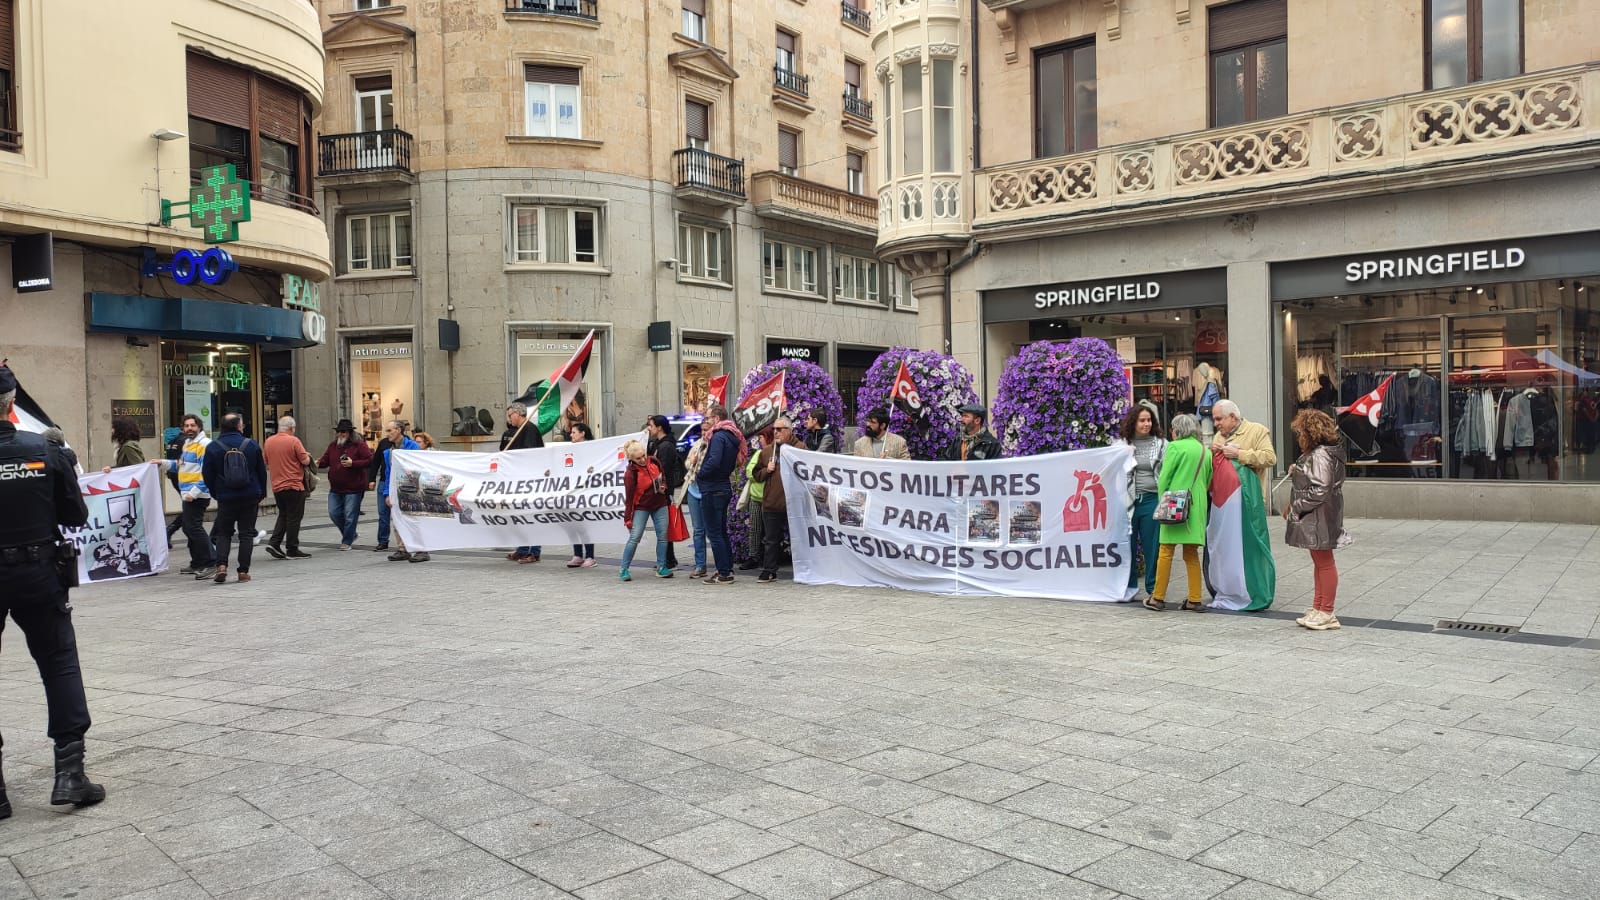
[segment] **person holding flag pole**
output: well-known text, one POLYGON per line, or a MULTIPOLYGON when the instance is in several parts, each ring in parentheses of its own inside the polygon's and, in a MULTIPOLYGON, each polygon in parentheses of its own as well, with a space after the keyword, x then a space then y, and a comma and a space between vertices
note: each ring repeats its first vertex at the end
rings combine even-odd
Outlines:
MULTIPOLYGON (((592 329, 570 359, 550 377, 536 401, 529 405, 528 401, 539 391, 540 383, 536 383, 507 407, 507 428, 501 442, 501 451, 543 447, 543 436, 555 427, 563 410, 571 404, 581 389, 592 353, 595 333, 592 329)), ((510 561, 527 564, 540 562, 542 548, 538 546, 519 546, 505 557, 510 561)))

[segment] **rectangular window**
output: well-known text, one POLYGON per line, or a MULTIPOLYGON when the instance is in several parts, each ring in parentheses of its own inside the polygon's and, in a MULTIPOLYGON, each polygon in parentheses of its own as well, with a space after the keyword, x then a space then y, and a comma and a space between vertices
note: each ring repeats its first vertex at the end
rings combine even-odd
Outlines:
POLYGON ((1510 77, 1523 72, 1523 0, 1427 0, 1427 88, 1436 89, 1510 77))
POLYGON ((843 254, 838 254, 835 269, 835 296, 841 299, 859 302, 875 304, 879 302, 879 268, 877 261, 873 259, 843 254))
POLYGON ((694 149, 709 150, 710 146, 709 138, 711 110, 707 104, 693 100, 687 100, 685 107, 685 127, 687 146, 694 149))
POLYGON ((12 0, 0 0, 0 149, 14 150, 20 148, 20 138, 15 91, 15 74, 14 5, 12 0))
POLYGON ((1042 49, 1035 53, 1034 89, 1035 155, 1041 159, 1097 149, 1096 78, 1096 49, 1093 41, 1069 46, 1042 49))
POLYGON ((862 67, 859 62, 846 59, 845 64, 845 92, 846 96, 857 99, 861 98, 861 77, 862 67))
POLYGON ((685 36, 702 43, 707 41, 705 0, 682 0, 682 14, 680 31, 685 36))
POLYGON ((955 172, 955 62, 951 59, 934 59, 932 63, 933 89, 933 172, 955 172))
POLYGON ((779 171, 785 175, 794 176, 798 174, 800 154, 800 137, 798 133, 781 127, 778 131, 779 171))
POLYGON ((513 204, 511 208, 512 261, 522 263, 598 265, 600 261, 599 240, 599 211, 591 207, 570 207, 527 204, 513 204))
POLYGON ((776 33, 776 64, 778 69, 784 72, 797 73, 796 35, 780 29, 776 33))
POLYGON ((1286 0, 1243 0, 1235 3, 1210 8, 1208 38, 1211 66, 1211 125, 1220 127, 1282 116, 1287 113, 1287 25, 1286 0))
POLYGON ((730 281, 723 262, 727 257, 728 232, 726 228, 687 223, 680 223, 678 241, 678 268, 680 277, 702 279, 725 283, 730 281))
POLYGON ((862 195, 866 194, 864 176, 865 162, 864 153, 849 150, 846 155, 847 190, 853 194, 862 195))
POLYGON ((191 50, 186 61, 188 115, 192 177, 197 179, 201 168, 227 163, 235 165, 240 178, 251 180, 252 196, 266 202, 312 212, 310 154, 306 151, 311 135, 309 100, 297 88, 242 67, 191 50))
POLYGON ((247 129, 208 121, 190 116, 188 120, 190 155, 190 168, 195 170, 232 163, 241 177, 251 171, 248 151, 249 133, 247 129))
POLYGON ((409 212, 392 212, 347 217, 346 270, 348 272, 385 272, 411 269, 412 263, 411 217, 409 212))
POLYGON ((892 162, 894 157, 893 130, 894 121, 892 99, 893 94, 887 79, 880 79, 880 91, 879 96, 883 107, 882 112, 883 141, 881 154, 884 168, 883 172, 885 184, 892 181, 894 177, 892 162))
POLYGON ((530 136, 573 138, 582 138, 580 70, 576 68, 529 64, 525 67, 526 79, 525 90, 526 134, 530 136))
POLYGON ((387 7, 391 5, 391 0, 354 0, 354 9, 359 10, 369 10, 383 8, 387 7))
POLYGON ((813 248, 776 241, 763 241, 763 282, 766 287, 778 290, 814 294, 818 294, 817 273, 817 251, 813 248))
POLYGON ((883 269, 886 293, 889 304, 895 309, 915 311, 917 307, 916 299, 910 290, 909 277, 897 265, 884 265, 883 269))
POLYGON ((902 152, 902 175, 920 174, 923 170, 923 86, 920 62, 912 62, 901 66, 899 78, 903 127, 901 136, 902 152))

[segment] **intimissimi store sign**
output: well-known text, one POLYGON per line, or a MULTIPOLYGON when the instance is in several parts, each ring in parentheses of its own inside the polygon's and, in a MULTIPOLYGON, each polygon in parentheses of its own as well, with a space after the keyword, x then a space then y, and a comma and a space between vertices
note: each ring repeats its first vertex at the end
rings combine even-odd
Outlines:
POLYGON ((1223 305, 1227 302, 1226 269, 1217 268, 1178 272, 985 291, 983 295, 983 318, 988 323, 1057 319, 1091 315, 1223 305))
POLYGON ((1600 272, 1600 232, 1585 233, 1393 251, 1273 264, 1270 277, 1274 300, 1308 299, 1351 294, 1376 294, 1591 275, 1600 272))

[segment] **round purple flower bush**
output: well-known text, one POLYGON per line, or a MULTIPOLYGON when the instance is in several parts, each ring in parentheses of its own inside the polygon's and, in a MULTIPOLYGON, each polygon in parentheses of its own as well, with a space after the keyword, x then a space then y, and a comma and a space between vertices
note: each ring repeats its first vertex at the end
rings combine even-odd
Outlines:
POLYGON ((907 347, 893 347, 881 354, 865 374, 862 385, 857 392, 858 428, 864 427, 866 417, 875 407, 889 408, 891 431, 906 438, 912 459, 935 460, 959 434, 959 406, 981 402, 976 392, 972 373, 951 356, 931 350, 919 350, 907 347), (916 386, 921 399, 929 411, 925 419, 917 422, 889 401, 895 377, 902 360, 916 386))
POLYGON ((994 428, 1007 458, 1104 446, 1116 438, 1121 421, 1129 406, 1130 385, 1121 359, 1105 341, 1095 338, 1079 338, 1064 342, 1038 341, 1025 347, 1007 362, 999 382, 991 413, 994 428))
MULTIPOLYGON (((841 395, 831 376, 817 364, 799 360, 782 359, 759 364, 751 369, 743 379, 736 402, 729 406, 730 413, 757 386, 780 371, 784 372, 784 386, 787 405, 785 413, 793 420, 793 436, 802 441, 806 439, 805 416, 814 410, 823 414, 836 441, 842 440, 843 403, 841 395)), ((747 478, 741 467, 731 480, 733 491, 727 519, 730 545, 735 560, 757 558, 761 550, 752 546, 749 516, 746 510, 739 508, 738 499, 747 478)), ((746 435, 747 442, 757 436, 746 435)))

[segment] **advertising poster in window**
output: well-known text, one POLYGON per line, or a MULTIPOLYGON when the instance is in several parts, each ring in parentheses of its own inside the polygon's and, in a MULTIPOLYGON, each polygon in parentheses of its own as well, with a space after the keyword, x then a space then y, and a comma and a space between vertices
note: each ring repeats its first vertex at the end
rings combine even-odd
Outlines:
POLYGON ((710 399, 710 384, 712 379, 723 373, 723 352, 721 344, 685 343, 682 347, 680 355, 682 374, 682 409, 685 414, 704 414, 710 399))
MULTIPOLYGON (((519 397, 540 381, 548 382, 571 358, 583 342, 587 332, 553 337, 519 337, 516 341, 518 377, 511 389, 513 397, 519 397)), ((604 381, 604 341, 597 339, 593 346, 582 387, 560 417, 551 433, 543 436, 546 441, 567 441, 571 424, 581 422, 588 425, 597 438, 602 436, 600 409, 601 400, 607 390, 604 381)))

